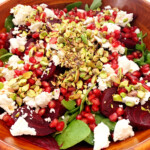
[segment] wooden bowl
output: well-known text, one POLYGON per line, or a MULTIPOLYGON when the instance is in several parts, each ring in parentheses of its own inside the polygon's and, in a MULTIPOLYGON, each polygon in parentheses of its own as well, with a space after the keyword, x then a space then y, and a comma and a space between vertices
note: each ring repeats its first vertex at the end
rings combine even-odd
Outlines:
MULTIPOLYGON (((145 42, 146 42, 148 48, 150 49, 150 43, 149 45, 150 37, 150 16, 149 18, 150 10, 150 0, 103 0, 103 6, 110 5, 113 7, 117 7, 123 10, 125 10, 129 12, 133 12, 137 17, 134 23, 136 25, 145 33, 147 32, 149 36, 145 38, 145 42)), ((23 4, 30 5, 43 3, 43 2, 49 5, 54 8, 63 8, 69 3, 74 2, 79 0, 42 0, 44 1, 38 0, 10 0, 6 0, 6 1, 0 4, 0 8, 1 20, 0 27, 1 31, 4 31, 4 22, 5 18, 9 15, 10 8, 11 8, 18 4, 23 4)), ((8 129, 1 120, 0 122, 0 150, 23 150, 21 149, 28 150, 36 150, 34 149, 40 150, 44 150, 44 149, 31 144, 25 141, 21 140, 16 137, 12 137, 8 129)), ((139 132, 133 137, 121 142, 113 143, 110 146, 107 150, 121 150, 125 149, 148 150, 150 149, 150 130, 146 130, 146 131, 139 132)), ((92 148, 87 144, 83 143, 81 144, 76 146, 72 148, 69 149, 71 150, 92 150, 92 148)), ((91 0, 80 0, 84 3, 88 3, 89 4, 93 1, 91 0)))

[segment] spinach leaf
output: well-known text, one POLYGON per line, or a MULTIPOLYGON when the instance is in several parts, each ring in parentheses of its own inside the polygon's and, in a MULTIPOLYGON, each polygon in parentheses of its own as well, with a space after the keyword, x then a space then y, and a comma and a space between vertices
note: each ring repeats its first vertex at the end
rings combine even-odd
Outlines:
POLYGON ((68 123, 69 123, 74 120, 79 113, 79 111, 78 111, 74 113, 69 117, 68 123))
POLYGON ((100 124, 98 123, 102 122, 103 118, 104 119, 106 118, 104 116, 100 114, 96 114, 95 116, 96 124, 100 124))
POLYGON ((116 123, 117 122, 112 122, 107 118, 106 118, 102 120, 103 123, 108 126, 108 127, 112 132, 114 130, 116 123))
POLYGON ((89 6, 87 5, 89 4, 85 4, 85 10, 88 11, 90 10, 89 6))
POLYGON ((93 0, 93 2, 90 7, 90 9, 94 10, 95 9, 99 8, 102 4, 102 0, 93 0))
POLYGON ((94 133, 91 131, 89 135, 88 135, 84 141, 91 145, 94 145, 94 133))
POLYGON ((76 7, 79 8, 82 4, 82 2, 80 1, 78 2, 72 3, 66 6, 67 10, 70 11, 74 8, 76 7))
POLYGON ((8 16, 5 20, 5 27, 8 33, 9 32, 10 32, 11 29, 14 28, 14 25, 12 21, 13 17, 13 15, 8 16))
POLYGON ((64 100, 61 101, 63 102, 61 102, 64 107, 69 110, 71 110, 75 108, 76 102, 72 100, 68 101, 64 100))
POLYGON ((63 133, 60 134, 55 137, 57 138, 55 138, 57 142, 60 147, 60 149, 66 149, 73 146, 82 141, 90 134, 90 129, 87 124, 86 124, 83 122, 79 120, 75 120, 71 122, 68 126, 63 132, 63 133))
POLYGON ((10 56, 11 58, 12 54, 13 53, 9 53, 6 49, 0 49, 0 60, 4 62, 7 62, 10 56))
POLYGON ((79 107, 77 107, 73 109, 68 112, 72 114, 75 113, 78 109, 79 111, 79 107))

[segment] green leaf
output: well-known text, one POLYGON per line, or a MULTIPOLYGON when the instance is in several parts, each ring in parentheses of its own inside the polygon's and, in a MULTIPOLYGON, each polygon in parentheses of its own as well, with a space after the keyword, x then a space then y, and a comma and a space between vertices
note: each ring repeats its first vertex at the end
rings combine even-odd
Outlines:
POLYGON ((68 112, 72 114, 79 110, 79 107, 77 107, 73 109, 68 112))
POLYGON ((5 54, 1 56, 0 55, 0 60, 4 61, 2 62, 7 62, 10 56, 11 58, 12 54, 13 53, 7 53, 5 54))
POLYGON ((104 116, 100 114, 96 114, 95 116, 96 124, 100 124, 98 123, 102 122, 103 118, 104 119, 106 118, 104 116))
POLYGON ((68 101, 64 100, 61 101, 63 102, 61 102, 64 107, 69 110, 71 110, 75 108, 76 102, 72 100, 68 101))
POLYGON ((79 143, 85 139, 90 133, 90 129, 87 124, 86 124, 83 122, 79 120, 76 120, 72 121, 64 131, 62 134, 57 135, 55 139, 56 139, 57 142, 60 147, 60 149, 66 149, 75 145, 79 143))
POLYGON ((134 59, 133 61, 136 63, 140 66, 144 65, 145 64, 144 60, 144 56, 143 56, 139 59, 134 59))
POLYGON ((70 11, 74 8, 76 7, 79 8, 82 4, 82 2, 80 1, 78 2, 72 3, 66 6, 67 10, 70 11))
POLYGON ((89 6, 87 5, 89 4, 85 4, 85 10, 88 11, 90 10, 89 6))
POLYGON ((14 25, 12 21, 13 17, 13 15, 8 16, 5 20, 5 27, 8 33, 9 32, 10 32, 11 29, 14 28, 14 25))
POLYGON ((117 122, 112 122, 107 118, 106 118, 102 120, 103 123, 108 126, 108 127, 112 132, 114 130, 116 123, 117 122))
POLYGON ((69 117, 68 123, 72 122, 76 117, 79 113, 79 111, 78 111, 74 113, 69 117))
POLYGON ((3 48, 4 49, 0 49, 0 56, 4 55, 5 54, 9 52, 7 50, 3 48))
POLYGON ((90 7, 90 9, 94 10, 98 8, 102 5, 102 0, 93 0, 93 2, 90 7))
POLYGON ((94 145, 94 133, 91 131, 89 135, 88 135, 84 141, 91 145, 94 145))
POLYGON ((148 51, 145 56, 146 56, 146 61, 147 59, 146 63, 150 64, 150 51, 148 51))
POLYGON ((136 49, 142 51, 143 53, 146 48, 146 45, 143 43, 139 44, 136 44, 136 49))
POLYGON ((4 85, 1 81, 0 84, 0 90, 3 89, 4 85))
POLYGON ((80 109, 80 113, 84 108, 84 102, 85 102, 87 97, 89 93, 93 88, 95 85, 95 84, 89 88, 83 98, 81 102, 80 109))

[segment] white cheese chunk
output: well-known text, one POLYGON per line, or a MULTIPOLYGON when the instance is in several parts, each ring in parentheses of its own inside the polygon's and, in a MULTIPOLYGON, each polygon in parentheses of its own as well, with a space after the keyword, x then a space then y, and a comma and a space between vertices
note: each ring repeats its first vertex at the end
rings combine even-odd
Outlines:
POLYGON ((145 95, 141 100, 141 105, 143 105, 149 100, 150 96, 150 92, 146 92, 145 95))
POLYGON ((110 142, 108 138, 109 138, 110 134, 110 130, 109 129, 104 123, 101 123, 97 125, 94 130, 94 150, 100 150, 104 148, 108 147, 110 142))
POLYGON ((26 21, 26 17, 27 19, 33 11, 35 11, 35 9, 34 9, 30 6, 27 6, 19 4, 20 5, 18 5, 15 7, 11 9, 10 13, 13 13, 14 17, 14 19, 12 20, 15 25, 25 25, 26 21))
POLYGON ((119 46, 114 48, 112 45, 111 45, 109 49, 111 52, 116 52, 122 54, 126 53, 125 52, 125 47, 124 47, 120 45, 119 46))
POLYGON ((53 55, 52 58, 53 61, 55 66, 58 66, 60 63, 59 57, 57 55, 53 55))
POLYGON ((3 77, 5 77, 6 81, 8 81, 14 78, 15 73, 14 70, 9 70, 8 68, 4 68, 2 71, 3 77))
POLYGON ((26 105, 31 107, 32 108, 36 108, 37 106, 37 105, 34 98, 32 98, 28 96, 26 96, 23 100, 24 103, 26 103, 26 105))
POLYGON ((42 108, 46 107, 52 98, 52 93, 44 92, 42 92, 42 93, 36 96, 35 99, 37 105, 42 108))
POLYGON ((140 101, 141 100, 137 97, 133 97, 125 96, 123 99, 124 104, 125 103, 129 102, 133 104, 138 105, 140 101))
POLYGON ((45 8, 44 11, 46 14, 47 18, 51 17, 52 18, 58 18, 52 10, 48 8, 45 8))
POLYGON ((127 12, 125 11, 119 11, 117 14, 117 16, 115 20, 115 23, 123 27, 124 27, 133 20, 133 13, 127 14, 127 12))
POLYGON ((17 55, 13 55, 9 58, 8 62, 9 66, 10 66, 14 69, 24 70, 22 69, 24 69, 24 65, 22 64, 17 63, 21 61, 21 60, 17 55))
POLYGON ((36 133, 35 129, 28 126, 28 122, 26 122, 26 121, 23 117, 19 117, 17 121, 16 121, 14 125, 13 124, 10 130, 11 134, 14 136, 29 135, 36 135, 36 133))
POLYGON ((131 125, 128 124, 130 123, 129 120, 121 119, 123 120, 119 120, 116 125, 114 130, 114 134, 113 139, 115 142, 118 141, 124 140, 128 138, 129 137, 130 137, 134 136, 134 132, 131 125))
POLYGON ((35 32, 41 29, 43 25, 43 22, 36 22, 32 24, 29 26, 29 28, 31 32, 35 32))
POLYGON ((125 74, 130 71, 131 72, 133 72, 139 70, 139 66, 134 62, 130 60, 125 56, 122 56, 118 58, 118 62, 119 68, 122 68, 123 70, 123 74, 125 74))
POLYGON ((4 109, 8 114, 12 114, 16 108, 15 103, 11 98, 7 98, 9 97, 5 94, 1 95, 0 96, 0 107, 4 109))
POLYGON ((9 40, 10 44, 10 49, 9 47, 10 53, 12 49, 14 49, 18 48, 22 46, 26 46, 25 45, 27 41, 26 37, 21 37, 17 36, 16 38, 12 38, 9 40))

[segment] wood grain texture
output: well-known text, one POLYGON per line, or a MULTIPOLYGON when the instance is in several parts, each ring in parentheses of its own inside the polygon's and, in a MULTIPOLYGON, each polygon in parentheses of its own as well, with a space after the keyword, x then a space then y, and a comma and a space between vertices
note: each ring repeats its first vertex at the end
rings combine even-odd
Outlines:
MULTIPOLYGON (((136 25, 141 29, 144 33, 147 32, 149 36, 145 38, 145 42, 150 50, 150 43, 149 45, 150 37, 150 16, 149 18, 150 10, 150 2, 149 2, 145 0, 103 0, 103 6, 110 5, 114 7, 117 7, 121 9, 126 10, 129 12, 133 12, 136 16, 137 17, 134 23, 136 25)), ((0 6, 1 21, 0 26, 1 31, 4 31, 3 26, 4 28, 4 22, 5 18, 9 15, 10 8, 18 4, 31 4, 29 5, 44 3, 42 2, 49 4, 51 7, 56 8, 63 8, 69 3, 74 2, 79 0, 26 0, 6 0, 6 2, 3 2, 0 6)), ((0 121, 0 150, 45 150, 36 146, 21 140, 16 137, 12 137, 9 132, 8 128, 4 125, 2 121, 0 121)), ((135 134, 137 135, 133 137, 121 142, 113 143, 110 146, 107 150, 123 150, 127 149, 134 150, 150 150, 150 130, 139 132, 135 134)), ((70 150, 92 150, 92 147, 84 143, 81 144, 69 149, 70 150)), ((89 4, 93 1, 91 0, 80 0, 82 1, 89 4)))

